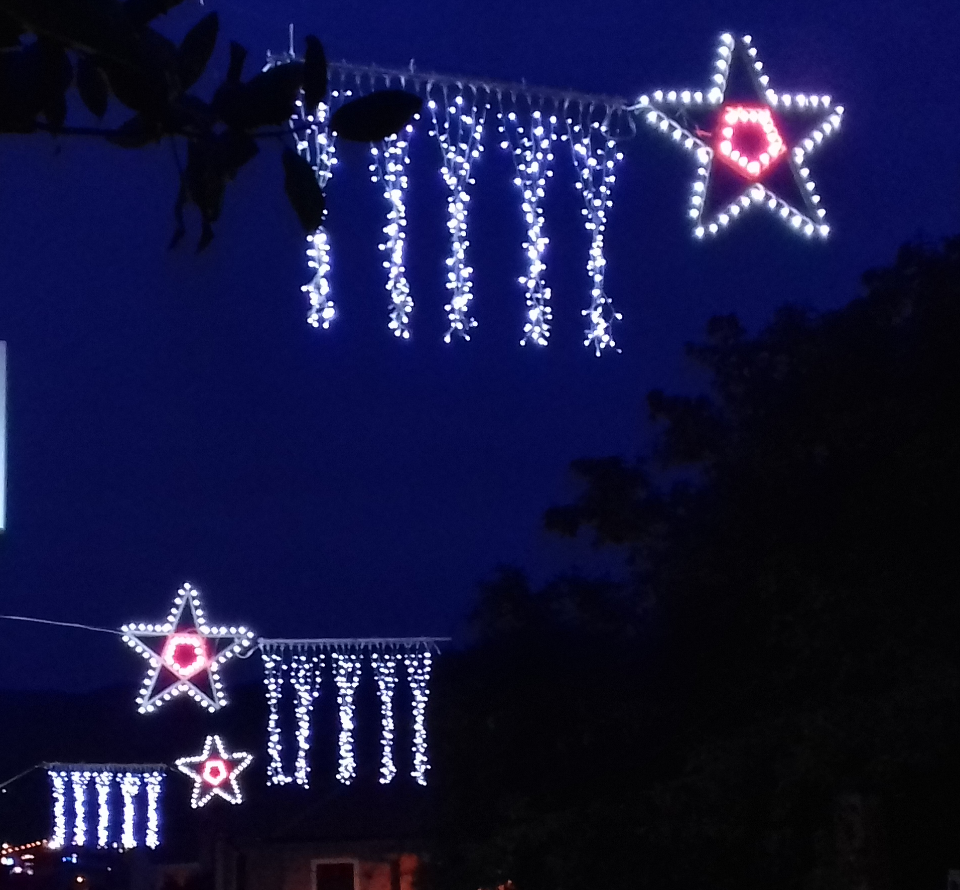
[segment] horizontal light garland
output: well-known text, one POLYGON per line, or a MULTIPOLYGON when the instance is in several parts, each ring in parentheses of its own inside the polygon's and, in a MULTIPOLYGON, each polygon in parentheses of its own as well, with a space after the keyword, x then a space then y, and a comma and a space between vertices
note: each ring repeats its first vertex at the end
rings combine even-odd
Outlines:
POLYGON ((356 750, 356 693, 367 663, 376 682, 380 708, 381 732, 380 782, 385 785, 396 778, 396 722, 394 704, 400 664, 404 664, 411 693, 413 728, 411 775, 421 784, 426 784, 426 772, 429 768, 425 718, 433 653, 446 638, 374 638, 370 639, 323 639, 261 640, 268 704, 267 746, 272 766, 268 768, 268 784, 282 784, 269 776, 284 776, 282 760, 283 684, 278 678, 287 673, 291 680, 284 685, 292 687, 292 722, 296 729, 298 755, 294 772, 299 784, 309 788, 309 767, 307 756, 312 745, 311 712, 321 684, 321 673, 329 670, 336 688, 339 720, 337 779, 347 785, 357 777, 360 768, 356 750))
POLYGON ((140 833, 138 827, 144 820, 136 811, 141 786, 146 785, 146 812, 143 843, 152 849, 160 845, 159 819, 164 765, 82 764, 46 764, 53 797, 53 829, 49 844, 53 848, 88 846, 93 841, 88 820, 88 800, 91 778, 96 800, 96 847, 103 848, 118 846, 128 849, 138 846, 140 833), (118 789, 122 800, 119 837, 113 837, 111 830, 111 791, 118 789), (72 806, 68 808, 68 788, 72 806))
MULTIPOLYGON (((468 339, 477 322, 472 312, 473 270, 469 263, 469 215, 474 163, 481 155, 484 119, 496 104, 500 113, 501 147, 514 153, 521 209, 526 226, 524 287, 527 310, 521 344, 545 345, 549 340, 551 316, 550 289, 544 281, 544 253, 548 240, 540 199, 552 157, 549 129, 556 128, 569 143, 584 204, 582 212, 591 240, 587 265, 590 293, 584 342, 598 354, 615 348, 613 326, 621 317, 606 291, 605 236, 621 142, 636 136, 636 121, 644 122, 692 152, 698 160, 690 207, 696 236, 715 234, 753 205, 770 209, 802 235, 825 237, 830 231, 805 159, 839 127, 844 110, 825 95, 774 92, 750 38, 723 35, 711 78, 702 89, 658 90, 633 102, 626 99, 433 74, 340 63, 329 66, 332 74, 355 94, 384 87, 405 89, 425 99, 430 133, 441 145, 440 172, 447 190, 447 223, 450 241, 446 262, 447 315, 450 323, 444 339, 468 339), (808 134, 787 150, 787 159, 802 192, 804 208, 795 206, 759 181, 712 216, 703 216, 715 149, 687 119, 692 112, 716 114, 723 104, 731 68, 741 45, 762 101, 777 113, 800 110, 822 118, 808 134)), ((390 205, 382 243, 391 302, 389 328, 397 337, 408 339, 413 302, 404 264, 408 149, 411 135, 408 129, 390 145, 375 148, 372 171, 390 205)), ((313 163, 321 185, 327 182, 335 160, 327 113, 306 116, 300 107, 292 120, 301 153, 313 163)), ((329 243, 323 230, 311 237, 310 264, 315 271, 314 281, 306 287, 311 299, 310 323, 325 328, 335 313, 329 290, 329 243)), ((749 157, 741 166, 760 179, 773 163, 749 157)), ((293 59, 292 51, 273 61, 293 59)))

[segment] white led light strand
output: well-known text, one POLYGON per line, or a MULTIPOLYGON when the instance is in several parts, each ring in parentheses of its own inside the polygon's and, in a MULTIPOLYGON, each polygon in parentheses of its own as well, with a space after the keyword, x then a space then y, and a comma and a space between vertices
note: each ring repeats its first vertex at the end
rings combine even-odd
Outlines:
POLYGON ((374 652, 370 656, 377 682, 381 713, 381 753, 380 784, 390 783, 398 772, 394 760, 395 725, 393 703, 395 688, 398 681, 397 672, 398 658, 395 654, 374 652))
POLYGON ((404 260, 406 237, 406 194, 409 184, 406 168, 409 163, 410 136, 413 131, 412 125, 408 125, 401 134, 388 139, 379 145, 370 146, 374 161, 369 168, 372 175, 372 181, 382 186, 384 196, 389 205, 386 224, 383 229, 384 239, 378 247, 387 254, 382 264, 387 271, 386 289, 390 298, 389 328, 396 336, 407 340, 410 336, 409 323, 414 304, 406 274, 404 260))
POLYGON ((164 775, 158 772, 144 774, 144 780, 146 787, 148 806, 145 845, 153 850, 160 845, 159 824, 159 805, 164 775))
POLYGON ((48 774, 52 784, 53 806, 53 832, 49 842, 51 848, 61 848, 66 844, 67 834, 66 807, 66 785, 67 773, 60 771, 49 770, 48 774))
POLYGON ((319 695, 321 672, 324 662, 324 655, 314 655, 298 654, 293 656, 291 668, 291 681, 296 697, 295 714, 297 725, 296 735, 298 748, 294 771, 295 781, 302 786, 308 789, 310 768, 307 758, 310 747, 312 713, 315 702, 319 695))
POLYGON ((126 849, 137 846, 137 801, 141 785, 147 785, 146 844, 151 847, 159 846, 159 810, 164 766, 159 764, 44 764, 52 781, 54 830, 50 845, 61 848, 68 843, 78 848, 93 844, 88 792, 92 778, 96 794, 96 847, 103 848, 120 846, 126 849), (111 836, 111 791, 118 787, 123 799, 119 844, 111 836), (73 801, 67 799, 68 788, 73 801))
POLYGON ((292 778, 284 773, 282 758, 283 747, 281 737, 279 706, 282 698, 283 676, 287 668, 282 656, 262 646, 261 651, 264 668, 264 679, 268 709, 267 748, 269 759, 267 767, 267 785, 282 785, 291 782, 292 778))
POLYGON ((137 846, 135 818, 136 813, 135 800, 140 790, 141 780, 138 775, 131 773, 125 773, 120 776, 120 787, 123 800, 122 813, 121 846, 127 850, 137 846))
MULTIPOLYGON (((322 103, 315 109, 304 109, 302 95, 296 101, 296 110, 290 121, 296 140, 296 148, 299 154, 311 163, 321 188, 325 188, 337 163, 335 134, 330 130, 329 123, 332 112, 330 104, 322 103)), ((331 295, 330 274, 331 270, 329 237, 325 226, 321 225, 316 231, 307 237, 307 256, 308 266, 313 272, 313 278, 300 289, 309 299, 308 323, 314 327, 327 329, 336 314, 336 307, 331 295)), ((333 91, 330 96, 336 100, 340 95, 339 91, 333 91)))
POLYGON ((441 172, 448 191, 447 204, 447 226, 450 236, 450 250, 446 260, 447 270, 446 288, 450 292, 449 301, 444 307, 451 325, 443 339, 449 343, 454 334, 466 340, 470 339, 470 330, 477 325, 469 310, 472 297, 472 268, 465 257, 469 246, 468 231, 469 187, 475 183, 470 174, 473 161, 478 158, 483 149, 481 142, 486 104, 478 103, 475 90, 468 103, 459 93, 450 101, 445 88, 442 108, 432 98, 428 103, 432 124, 430 133, 439 141, 443 157, 441 172))
POLYGON ((592 108, 584 109, 580 121, 567 118, 567 133, 579 179, 576 185, 584 201, 582 212, 586 229, 592 235, 587 268, 591 283, 591 306, 581 313, 589 319, 583 344, 594 347, 598 357, 604 348, 615 348, 611 324, 622 319, 604 290, 606 260, 604 250, 604 237, 608 211, 612 205, 611 191, 615 181, 615 164, 624 156, 616 149, 616 143, 604 130, 600 122, 591 120, 592 108))
POLYGON ((339 762, 337 779, 346 785, 355 779, 357 771, 354 732, 355 703, 354 696, 361 674, 361 659, 359 655, 339 652, 333 652, 334 678, 338 691, 337 698, 340 724, 339 741, 339 762))
POLYGON ((73 846, 85 846, 87 837, 86 804, 86 790, 91 774, 87 772, 76 771, 70 775, 74 807, 73 846))
POLYGON ((432 663, 432 654, 428 651, 405 654, 404 659, 413 700, 412 709, 414 724, 413 753, 413 768, 410 775, 421 785, 427 785, 426 774, 430 767, 428 755, 427 734, 425 722, 426 708, 429 696, 429 685, 432 663))
POLYGON ((552 315, 550 302, 551 292, 544 279, 546 267, 543 256, 549 240, 544 234, 544 216, 541 202, 544 197, 546 180, 554 172, 548 167, 554 158, 552 146, 556 116, 545 116, 540 109, 533 110, 528 128, 521 127, 516 111, 503 112, 502 108, 498 115, 501 137, 501 148, 512 152, 517 175, 514 181, 522 196, 521 208, 526 226, 526 240, 523 245, 526 256, 527 270, 519 280, 525 291, 527 318, 520 344, 547 345, 552 315))
POLYGON ((97 847, 102 848, 109 847, 110 817, 109 797, 111 787, 114 781, 114 775, 111 771, 95 772, 94 779, 97 802, 97 847))

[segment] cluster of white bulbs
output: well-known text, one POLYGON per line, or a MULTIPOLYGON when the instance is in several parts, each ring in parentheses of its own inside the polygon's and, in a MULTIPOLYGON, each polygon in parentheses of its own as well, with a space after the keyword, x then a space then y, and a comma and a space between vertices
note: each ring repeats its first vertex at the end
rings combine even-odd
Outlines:
MULTIPOLYGON (((324 102, 315 109, 304 109, 302 94, 296 103, 296 109, 290 123, 296 139, 296 150, 313 166, 320 188, 325 187, 333 173, 333 169, 337 162, 335 134, 330 130, 329 123, 332 108, 324 102)), ((307 237, 307 253, 308 266, 313 272, 313 278, 300 289, 309 299, 308 323, 315 327, 328 328, 336 313, 336 307, 331 295, 330 275, 331 271, 329 235, 322 224, 318 229, 307 237)), ((333 91, 330 96, 335 100, 340 98, 340 91, 333 91)))
POLYGON ((395 689, 398 681, 397 674, 398 657, 394 654, 374 652, 370 657, 377 681, 381 712, 381 755, 380 784, 386 784, 392 781, 397 772, 394 757, 395 725, 393 703, 395 689))
POLYGON ((295 781, 301 786, 309 787, 309 774, 310 768, 307 758, 310 746, 312 715, 314 704, 320 693, 321 673, 324 662, 324 655, 297 654, 293 657, 291 668, 291 683, 295 691, 296 701, 295 707, 297 750, 294 772, 295 781))
POLYGON ((356 778, 358 767, 356 751, 356 694, 367 658, 376 683, 380 707, 380 783, 387 784, 397 776, 395 698, 402 660, 411 692, 411 708, 413 727, 411 776, 424 785, 429 764, 425 716, 428 702, 432 660, 429 640, 390 640, 360 641, 359 645, 372 648, 367 657, 358 651, 347 651, 351 643, 356 649, 358 641, 265 640, 261 645, 268 710, 267 745, 269 760, 267 771, 268 784, 284 784, 294 781, 309 788, 309 768, 307 759, 311 746, 313 708, 320 690, 322 671, 330 669, 335 684, 339 723, 337 779, 347 785, 356 778), (293 712, 298 748, 298 754, 293 778, 284 773, 281 709, 285 684, 292 688, 293 712), (329 656, 329 669, 325 653, 317 649, 338 646, 329 656))
POLYGON ((534 343, 541 346, 547 345, 552 315, 550 302, 551 292, 544 279, 545 270, 544 253, 549 241, 544 232, 544 215, 541 202, 545 195, 546 179, 554 174, 549 167, 554 158, 552 147, 554 130, 557 120, 555 116, 544 116, 540 110, 535 110, 526 129, 520 125, 515 112, 499 113, 498 117, 502 139, 501 148, 512 151, 517 174, 514 181, 522 196, 521 208, 526 226, 526 240, 523 245, 527 263, 526 273, 518 279, 525 291, 527 318, 520 344, 534 343))
POLYGON ((386 140, 379 146, 375 144, 371 147, 373 162, 369 167, 373 182, 382 185, 384 197, 389 203, 387 222, 382 231, 385 237, 379 248, 387 254, 382 264, 387 271, 386 289, 390 298, 389 328, 396 336, 407 340, 410 336, 409 323, 414 304, 406 274, 404 260, 406 237, 406 194, 409 183, 406 168, 409 163, 409 139, 414 127, 409 124, 402 133, 386 140))
POLYGON ((428 651, 405 654, 404 661, 413 698, 414 735, 413 744, 413 767, 411 775, 421 785, 427 785, 426 773, 430 767, 428 755, 426 726, 425 719, 429 693, 429 686, 432 664, 432 654, 428 651))
POLYGON ((281 736, 279 707, 282 696, 282 690, 286 665, 281 657, 265 647, 261 647, 264 672, 265 693, 268 707, 267 748, 269 760, 267 767, 267 785, 281 785, 292 782, 292 778, 284 773, 282 755, 283 749, 281 736))
POLYGON ((624 157, 617 149, 616 143, 597 121, 591 121, 588 113, 583 121, 574 123, 568 119, 568 131, 566 135, 571 145, 573 160, 579 176, 576 186, 581 193, 584 203, 583 214, 587 231, 591 234, 591 243, 586 270, 591 280, 591 304, 581 313, 588 318, 584 344, 594 347, 598 357, 603 349, 616 347, 612 332, 612 323, 623 318, 615 309, 604 288, 606 261, 604 250, 604 236, 608 211, 612 206, 612 190, 615 180, 615 164, 624 157))
POLYGON ((445 94, 442 109, 432 98, 428 103, 432 124, 430 132, 439 142, 443 155, 441 173, 448 190, 447 205, 447 226, 450 236, 450 251, 446 260, 447 272, 446 288, 450 293, 449 301, 444 307, 451 325, 443 339, 449 343, 454 333, 466 340, 470 339, 470 330, 477 325, 469 310, 472 297, 472 267, 467 263, 466 252, 469 246, 468 231, 469 187, 475 183, 470 174, 473 161, 478 158, 483 149, 481 142, 485 107, 477 108, 476 100, 466 108, 463 96, 458 95, 448 102, 445 94))
POLYGON ((96 794, 96 844, 100 849, 116 845, 128 850, 137 846, 137 799, 142 786, 146 787, 147 807, 144 843, 151 848, 159 847, 159 813, 163 774, 160 770, 139 771, 92 767, 86 768, 63 769, 53 768, 47 771, 52 784, 53 806, 53 832, 49 844, 53 848, 61 848, 68 845, 79 847, 88 845, 89 833, 87 802, 87 791, 92 778, 96 794), (122 797, 120 842, 111 842, 111 818, 110 791, 118 785, 122 797), (72 805, 72 820, 68 818, 68 782, 72 805))
POLYGON ((355 725, 355 691, 360 680, 361 668, 361 659, 359 655, 349 653, 335 652, 333 656, 334 672, 334 680, 337 687, 337 700, 339 711, 340 728, 339 735, 339 762, 337 774, 338 780, 345 784, 351 783, 356 777, 357 768, 354 733, 355 725))

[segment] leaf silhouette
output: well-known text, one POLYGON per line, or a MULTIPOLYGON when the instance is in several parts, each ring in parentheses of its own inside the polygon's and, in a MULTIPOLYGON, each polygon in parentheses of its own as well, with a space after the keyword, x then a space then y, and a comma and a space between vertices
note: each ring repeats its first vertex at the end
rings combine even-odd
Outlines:
POLYGON ((137 25, 144 25, 175 7, 184 0, 128 0, 124 5, 124 10, 131 21, 137 25))
POLYGON ((230 47, 230 59, 229 66, 226 78, 226 82, 230 84, 239 84, 247 52, 243 46, 231 40, 230 47))
POLYGON ((311 35, 306 38, 306 48, 304 60, 305 69, 303 82, 304 102, 305 109, 309 112, 313 111, 326 97, 328 85, 327 60, 321 43, 319 39, 311 35))
POLYGON ((206 67, 215 47, 219 28, 219 19, 216 12, 212 12, 203 18, 187 33, 177 51, 177 65, 181 88, 186 91, 199 79, 206 67))
POLYGON ((258 74, 248 82, 239 84, 223 83, 216 93, 213 102, 214 112, 230 127, 247 130, 255 129, 259 127, 286 123, 292 114, 303 80, 303 63, 293 62, 276 66, 258 74))
POLYGON ((309 162, 291 148, 285 148, 282 158, 285 175, 284 185, 286 193, 306 233, 313 233, 322 225, 325 215, 325 198, 316 177, 315 172, 309 162))
POLYGON ((344 139, 361 142, 375 142, 396 134, 406 126, 421 109, 423 100, 416 95, 399 90, 379 90, 344 104, 334 114, 331 120, 331 129, 344 139))
POLYGON ((77 62, 76 73, 77 88, 84 105, 98 118, 102 118, 108 106, 109 94, 109 88, 106 78, 101 70, 86 55, 80 55, 77 62))

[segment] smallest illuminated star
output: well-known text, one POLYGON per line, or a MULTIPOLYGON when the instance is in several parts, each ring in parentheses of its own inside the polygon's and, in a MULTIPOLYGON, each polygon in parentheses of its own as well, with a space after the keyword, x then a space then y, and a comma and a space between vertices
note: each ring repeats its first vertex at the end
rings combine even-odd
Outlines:
POLYGON ((191 807, 196 808, 204 806, 216 795, 233 804, 241 804, 243 799, 238 780, 240 773, 249 766, 253 758, 251 754, 243 752, 227 753, 218 735, 207 735, 201 754, 178 759, 175 764, 179 770, 194 780, 194 786, 191 799, 191 807))
POLYGON ((198 591, 187 583, 179 590, 167 619, 162 624, 128 624, 121 627, 124 641, 150 663, 138 700, 140 714, 152 712, 178 695, 185 694, 212 712, 227 704, 218 670, 225 662, 249 649, 254 643, 254 634, 243 627, 208 626, 198 591))

